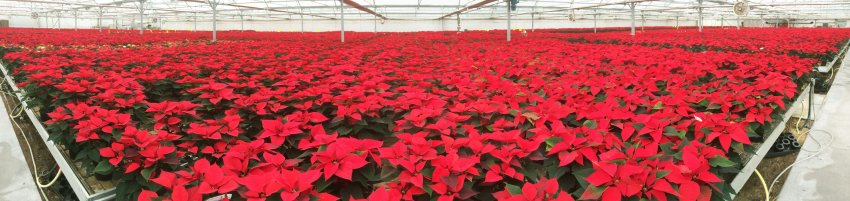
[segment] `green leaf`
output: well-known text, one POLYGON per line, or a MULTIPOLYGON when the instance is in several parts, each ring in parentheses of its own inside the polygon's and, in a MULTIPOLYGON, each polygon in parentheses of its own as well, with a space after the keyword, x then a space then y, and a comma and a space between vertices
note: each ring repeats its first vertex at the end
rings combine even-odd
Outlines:
POLYGON ((101 157, 98 150, 97 152, 97 149, 90 149, 85 152, 91 160, 95 161, 99 161, 101 158, 101 157))
POLYGON ((663 135, 668 136, 677 136, 678 134, 677 130, 674 127, 670 126, 666 126, 664 129, 663 135))
POLYGON ((353 127, 349 126, 344 126, 340 127, 335 131, 341 135, 346 135, 350 133, 353 129, 353 127))
POLYGON ((664 107, 664 106, 663 102, 660 101, 658 102, 654 105, 653 105, 652 109, 656 110, 663 109, 664 107))
POLYGON ((315 182, 316 186, 315 184, 316 190, 320 192, 325 190, 327 188, 332 184, 333 184, 336 179, 335 177, 332 177, 328 180, 320 179, 315 182))
POLYGON ((431 185, 423 185, 423 188, 422 188, 424 192, 428 194, 430 197, 433 193, 433 189, 429 186, 431 185))
POLYGON ((108 163, 108 160, 104 160, 100 162, 99 162, 97 166, 95 167, 94 172, 95 173, 103 175, 105 175, 111 172, 113 168, 113 166, 112 165, 108 163))
POLYGON ((546 148, 547 153, 553 146, 562 141, 563 141, 563 138, 559 137, 553 137, 546 139, 545 142, 547 146, 546 147, 546 148))
POLYGON ((710 164, 710 165, 714 167, 731 167, 735 165, 736 164, 732 161, 722 156, 716 156, 708 160, 710 164))
POLYGON ((598 126, 597 125, 596 121, 590 120, 585 120, 582 125, 590 129, 594 129, 598 126))
POLYGON ((147 169, 142 169, 141 172, 142 175, 145 180, 149 180, 150 177, 152 173, 153 169, 154 168, 145 168, 147 169))
POLYGON ((656 172, 656 179, 658 179, 662 178, 666 176, 670 173, 670 171, 664 170, 660 170, 656 172))
POLYGON ((519 186, 508 184, 510 183, 505 183, 506 188, 511 195, 521 195, 522 193, 522 191, 520 187, 519 186))
MULTIPOLYGON (((551 178, 559 178, 564 175, 566 174, 566 173, 569 169, 565 167, 559 167, 556 162, 555 164, 547 167, 547 173, 550 179, 551 178)), ((552 161, 555 161, 553 158, 552 161)))

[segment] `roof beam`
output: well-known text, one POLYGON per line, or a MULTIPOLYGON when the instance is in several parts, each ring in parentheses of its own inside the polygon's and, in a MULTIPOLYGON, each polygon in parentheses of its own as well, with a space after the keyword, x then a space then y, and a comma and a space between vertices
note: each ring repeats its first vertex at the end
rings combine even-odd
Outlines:
POLYGON ((384 16, 366 7, 362 6, 362 5, 351 0, 342 0, 342 2, 348 5, 364 12, 369 13, 377 17, 382 19, 386 20, 388 19, 384 16))
MULTIPOLYGON (((230 6, 233 7, 249 9, 262 10, 292 14, 299 15, 304 15, 322 18, 335 20, 336 18, 319 15, 305 13, 289 11, 282 10, 269 8, 265 8, 250 6, 236 4, 230 3, 221 3, 220 5, 230 6)), ((198 3, 202 3, 206 4, 206 2, 202 0, 180 0, 182 1, 198 3)))
POLYGON ((497 0, 483 0, 479 2, 462 8, 438 18, 438 20, 441 19, 457 14, 459 14, 463 12, 483 6, 496 1, 497 0))
MULTIPOLYGON (((656 0, 625 0, 623 1, 607 3, 603 3, 585 6, 582 6, 570 8, 566 8, 551 10, 534 12, 537 13, 559 12, 561 11, 574 10, 593 8, 612 5, 616 5, 632 3, 648 2, 653 1, 658 1, 656 0)), ((526 12, 524 13, 517 13, 513 15, 524 15, 531 14, 531 12, 526 12)))

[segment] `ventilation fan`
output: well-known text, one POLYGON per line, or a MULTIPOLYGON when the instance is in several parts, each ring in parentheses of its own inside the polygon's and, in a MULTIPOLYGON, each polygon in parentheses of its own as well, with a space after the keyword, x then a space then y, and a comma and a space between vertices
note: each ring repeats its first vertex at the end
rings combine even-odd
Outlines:
POLYGON ((381 24, 384 24, 385 23, 385 19, 381 18, 380 21, 381 24))
POLYGON ((31 14, 31 18, 36 19, 40 16, 39 15, 37 12, 32 12, 31 14))
POLYGON ((746 0, 741 0, 743 1, 738 1, 734 4, 733 9, 734 14, 738 15, 739 16, 746 16, 748 13, 750 8, 746 0))

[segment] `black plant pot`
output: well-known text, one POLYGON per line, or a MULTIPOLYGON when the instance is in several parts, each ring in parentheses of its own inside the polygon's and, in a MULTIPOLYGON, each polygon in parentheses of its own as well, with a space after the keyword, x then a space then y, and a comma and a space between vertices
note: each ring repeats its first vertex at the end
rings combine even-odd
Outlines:
POLYGON ((94 174, 95 178, 99 181, 108 181, 112 180, 112 175, 110 174, 105 175, 103 174, 94 174))

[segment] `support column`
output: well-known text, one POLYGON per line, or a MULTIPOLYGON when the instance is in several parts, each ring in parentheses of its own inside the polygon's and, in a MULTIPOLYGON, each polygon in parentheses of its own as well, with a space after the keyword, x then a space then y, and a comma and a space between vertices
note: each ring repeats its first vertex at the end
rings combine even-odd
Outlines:
POLYGON ((721 15, 720 24, 721 24, 721 28, 724 28, 725 24, 724 26, 724 16, 721 15))
POLYGON ((646 19, 644 13, 643 15, 643 11, 640 13, 642 13, 641 15, 642 21, 641 28, 642 32, 645 32, 645 27, 646 19))
POLYGON ((460 13, 458 13, 457 15, 456 13, 457 25, 457 32, 460 32, 461 30, 461 24, 460 13))
POLYGON ((195 32, 197 29, 197 13, 193 13, 193 28, 192 32, 195 32))
MULTIPOLYGON (((377 15, 373 15, 374 19, 373 17, 374 23, 373 21, 374 27, 373 31, 376 35, 377 33, 377 15)), ((373 9, 376 13, 377 11, 377 7, 375 3, 374 2, 373 0, 373 9)), ((441 23, 441 30, 444 29, 444 28, 441 23)), ((441 18, 441 22, 443 21, 441 18)))
POLYGON ((78 19, 78 14, 77 10, 75 10, 73 11, 74 19, 74 30, 77 31, 78 31, 78 27, 77 23, 78 19))
POLYGON ((344 43, 345 41, 345 27, 344 8, 344 4, 343 0, 340 0, 340 5, 341 23, 341 42, 344 43))
POLYGON ((677 30, 679 27, 679 16, 676 16, 675 18, 676 22, 676 26, 675 26, 677 30))
POLYGON ((212 41, 215 42, 217 41, 217 10, 218 0, 208 0, 208 3, 211 7, 213 11, 212 28, 212 41))
POLYGON ((635 9, 636 3, 628 3, 629 7, 630 7, 631 19, 631 30, 630 35, 633 36, 635 35, 635 9))
POLYGON ((597 18, 598 14, 594 14, 593 17, 593 29, 594 33, 597 33, 597 18))
MULTIPOLYGON (((460 12, 459 12, 456 14, 457 26, 457 31, 458 33, 461 32, 461 25, 460 12)), ((460 10, 461 6, 460 8, 462 2, 461 1, 463 0, 458 0, 458 4, 457 9, 460 10)))
POLYGON ((164 24, 163 20, 164 21, 162 17, 163 16, 159 16, 158 20, 159 22, 159 29, 162 30, 163 30, 163 22, 164 24))
POLYGON ((146 0, 139 0, 139 14, 140 12, 139 34, 142 35, 144 31, 144 4, 146 0))
POLYGON ((737 17, 736 18, 736 27, 739 31, 741 27, 742 26, 740 18, 740 16, 739 16, 737 17))
POLYGON ((241 10, 239 11, 240 23, 240 32, 244 32, 244 15, 243 15, 241 10))
POLYGON ((703 19, 702 10, 703 12, 702 4, 703 0, 698 0, 698 5, 699 5, 697 9, 698 9, 698 31, 701 32, 703 31, 703 19))
POLYGON ((531 30, 533 33, 535 29, 534 22, 534 16, 535 18, 534 14, 536 13, 532 12, 531 15, 531 30))
POLYGON ((511 40, 511 2, 512 1, 508 0, 506 1, 508 6, 507 7, 507 41, 510 42, 511 40))
POLYGON ((302 9, 302 14, 300 14, 300 18, 301 32, 303 35, 304 31, 304 20, 303 11, 302 9))
POLYGON ((101 31, 102 33, 102 21, 103 11, 103 7, 99 7, 98 14, 97 25, 100 33, 101 31))

